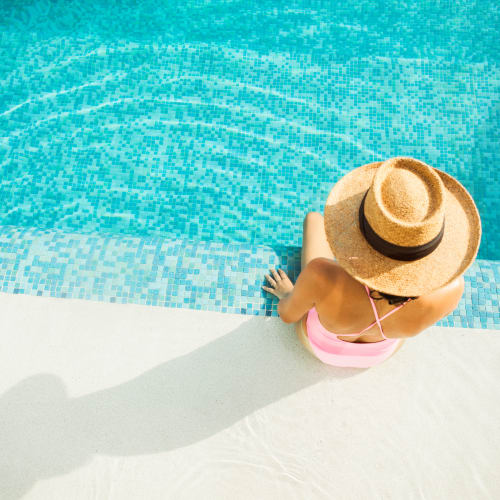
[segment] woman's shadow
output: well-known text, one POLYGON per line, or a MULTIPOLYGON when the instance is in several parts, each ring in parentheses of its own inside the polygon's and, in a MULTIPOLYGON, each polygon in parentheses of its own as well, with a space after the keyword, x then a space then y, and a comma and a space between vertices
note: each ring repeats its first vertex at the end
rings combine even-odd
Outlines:
POLYGON ((252 318, 228 334, 183 356, 168 361, 125 383, 78 398, 68 398, 63 381, 55 375, 40 374, 27 378, 3 394, 0 399, 0 498, 8 500, 18 499, 39 480, 69 472, 88 461, 96 454, 125 456, 161 452, 189 445, 221 431, 256 410, 328 377, 347 377, 364 371, 357 369, 344 369, 323 365, 303 350, 290 327, 271 320, 252 318))

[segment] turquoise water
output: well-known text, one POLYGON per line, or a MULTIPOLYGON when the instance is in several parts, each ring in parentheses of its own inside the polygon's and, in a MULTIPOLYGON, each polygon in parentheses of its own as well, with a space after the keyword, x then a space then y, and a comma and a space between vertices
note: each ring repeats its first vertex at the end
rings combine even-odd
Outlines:
POLYGON ((479 257, 499 260, 500 236, 496 222, 499 212, 500 73, 498 44, 500 12, 497 2, 352 2, 226 2, 222 1, 178 2, 122 1, 110 7, 109 2, 5 2, 0 2, 0 200, 0 225, 22 228, 55 229, 78 234, 109 234, 289 246, 300 246, 302 217, 310 210, 321 211, 329 189, 338 178, 355 166, 397 155, 415 156, 457 177, 474 196, 482 217, 484 233, 479 257))

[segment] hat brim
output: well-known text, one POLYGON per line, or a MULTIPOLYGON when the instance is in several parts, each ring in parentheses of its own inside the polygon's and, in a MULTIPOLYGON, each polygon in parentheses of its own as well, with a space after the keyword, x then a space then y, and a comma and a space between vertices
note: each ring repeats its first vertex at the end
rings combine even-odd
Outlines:
POLYGON ((332 251, 339 265, 358 281, 375 290, 398 296, 419 296, 443 287, 465 272, 477 255, 481 237, 481 222, 477 208, 472 198, 465 188, 454 178, 438 169, 434 169, 440 176, 445 188, 445 226, 443 238, 438 247, 429 255, 416 261, 402 261, 391 259, 373 249, 365 239, 359 228, 358 217, 359 206, 365 193, 370 186, 375 173, 382 162, 377 162, 358 167, 339 180, 332 189, 327 199, 324 212, 325 233, 332 251))

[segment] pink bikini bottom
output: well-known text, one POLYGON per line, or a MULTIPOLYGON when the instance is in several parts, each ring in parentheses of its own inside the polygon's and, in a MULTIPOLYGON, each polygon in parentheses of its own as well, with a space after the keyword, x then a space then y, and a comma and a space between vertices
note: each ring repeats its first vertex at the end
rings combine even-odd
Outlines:
POLYGON ((363 343, 347 342, 339 339, 321 325, 316 309, 312 308, 308 313, 306 324, 307 328, 307 335, 313 351, 318 358, 324 363, 336 366, 345 367, 367 368, 378 364, 382 362, 392 355, 400 343, 401 339, 387 339, 379 342, 369 343, 363 343))

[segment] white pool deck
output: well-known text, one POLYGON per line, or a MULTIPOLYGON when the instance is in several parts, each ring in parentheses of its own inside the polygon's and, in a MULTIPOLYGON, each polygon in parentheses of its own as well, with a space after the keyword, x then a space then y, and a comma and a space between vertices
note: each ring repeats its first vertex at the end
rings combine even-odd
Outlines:
POLYGON ((283 324, 279 319, 166 308, 0 294, 0 499, 21 499, 141 499, 329 499, 500 499, 500 331, 433 328, 410 340, 386 363, 368 370, 334 368, 320 364, 301 347, 290 325, 283 324))

